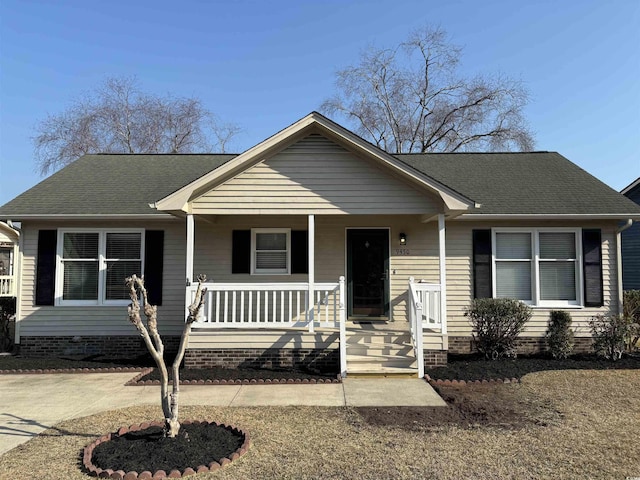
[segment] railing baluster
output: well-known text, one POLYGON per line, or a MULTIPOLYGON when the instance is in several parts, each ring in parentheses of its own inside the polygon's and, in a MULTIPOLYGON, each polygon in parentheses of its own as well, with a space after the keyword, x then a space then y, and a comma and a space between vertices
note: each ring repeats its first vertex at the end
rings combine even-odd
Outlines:
POLYGON ((240 301, 241 305, 240 306, 240 323, 244 323, 244 316, 245 304, 244 300, 245 292, 246 291, 242 290, 240 296, 241 300, 240 301))
POLYGON ((250 323, 252 322, 253 302, 253 291, 250 290, 249 293, 248 312, 248 322, 250 323))
POLYGON ((232 323, 236 323, 236 317, 237 303, 236 292, 235 289, 232 293, 232 323))
POLYGON ((269 296, 268 291, 264 291, 264 311, 265 323, 269 323, 269 310, 268 306, 269 302, 269 296))
POLYGON ((285 322, 284 309, 284 291, 281 291, 280 294, 280 307, 281 305, 280 311, 280 322, 285 322))
POLYGON ((260 323, 260 292, 258 289, 256 292, 257 303, 256 304, 256 322, 259 323, 260 323))
POLYGON ((292 312, 292 297, 293 293, 294 292, 290 291, 288 293, 288 311, 289 323, 292 323, 293 319, 292 312))
POLYGON ((224 323, 227 324, 228 322, 228 291, 225 291, 224 294, 224 315, 223 313, 224 323))
POLYGON ((212 294, 213 292, 208 291, 206 295, 207 295, 206 299, 207 305, 207 317, 206 322, 208 323, 212 322, 212 294))
POLYGON ((272 322, 275 323, 277 323, 277 319, 276 315, 277 309, 277 295, 275 289, 272 294, 273 306, 272 308, 273 312, 272 322))
POLYGON ((296 313, 296 317, 298 322, 301 320, 300 317, 300 292, 299 289, 296 293, 297 301, 296 313))
POLYGON ((216 323, 219 323, 220 321, 220 291, 217 291, 216 294, 216 323))

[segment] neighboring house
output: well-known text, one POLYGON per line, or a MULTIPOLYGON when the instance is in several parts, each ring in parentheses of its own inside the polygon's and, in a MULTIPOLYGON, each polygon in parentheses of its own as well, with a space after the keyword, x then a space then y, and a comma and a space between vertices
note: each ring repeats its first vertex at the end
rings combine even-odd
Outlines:
MULTIPOLYGON (((636 222, 622 233, 622 257, 623 279, 623 286, 624 290, 640 290, 640 223, 636 222)), ((622 190, 621 193, 637 204, 640 204, 640 177, 622 190)))
POLYGON ((16 296, 17 288, 16 281, 18 269, 18 245, 19 235, 18 231, 5 223, 0 222, 0 297, 12 297, 16 296))
POLYGON ((208 276, 207 302, 202 321, 195 323, 185 360, 189 366, 278 364, 337 365, 342 373, 381 372, 414 372, 421 376, 424 366, 446 362, 447 352, 467 352, 472 348, 471 325, 463 313, 474 297, 514 297, 531 304, 535 312, 520 338, 523 352, 541 348, 551 309, 568 309, 572 314, 578 347, 590 346, 588 321, 595 314, 617 314, 622 299, 617 255, 620 221, 640 218, 640 207, 555 152, 390 155, 318 113, 312 113, 240 155, 86 155, 0 208, 0 218, 22 221, 21 253, 23 260, 16 339, 24 355, 141 351, 140 337, 126 319, 127 292, 122 281, 129 274, 142 273, 158 310, 160 330, 168 342, 176 342, 200 272, 208 276))

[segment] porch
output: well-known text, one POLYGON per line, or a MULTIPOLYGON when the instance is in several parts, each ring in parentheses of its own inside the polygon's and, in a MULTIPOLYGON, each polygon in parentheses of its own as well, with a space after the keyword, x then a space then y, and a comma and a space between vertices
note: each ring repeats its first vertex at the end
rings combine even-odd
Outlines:
MULTIPOLYGON (((205 309, 193 329, 200 341, 223 334, 225 338, 238 337, 238 349, 244 345, 239 339, 248 336, 251 344, 293 349, 303 344, 310 347, 315 343, 322 348, 334 348, 339 351, 340 374, 393 374, 400 373, 424 376, 425 341, 436 338, 441 346, 446 335, 446 292, 444 288, 445 228, 444 215, 437 216, 439 222, 421 222, 419 215, 395 221, 399 228, 384 219, 343 217, 340 226, 309 214, 306 219, 307 244, 305 281, 287 281, 300 276, 291 274, 279 277, 272 275, 230 276, 222 272, 203 285, 207 288, 205 309), (374 225, 366 231, 381 230, 389 223, 387 230, 386 271, 381 272, 382 284, 391 295, 382 314, 373 307, 380 301, 370 301, 371 295, 362 295, 354 283, 357 273, 350 263, 348 243, 349 230, 374 225), (417 248, 415 258, 409 258, 410 248, 391 248, 392 238, 400 227, 405 241, 408 235, 413 246, 424 236, 428 245, 417 248), (310 339, 316 334, 332 336, 336 341, 325 345, 317 340, 299 340, 305 336, 310 339), (418 273, 422 268, 426 275, 418 281, 404 275, 406 269, 418 273), (338 237, 343 253, 328 247, 332 235, 338 237), (319 267, 321 280, 327 280, 329 270, 337 273, 334 281, 316 281, 316 274, 319 267), (433 283, 433 261, 435 257, 437 281, 433 283), (234 277, 246 278, 252 281, 233 281, 234 277), (425 254, 435 249, 438 257, 425 254), (279 337, 275 332, 289 332, 279 337), (328 269, 329 261, 336 267, 328 269), (407 226, 409 219, 415 226, 407 226), (437 246, 427 240, 436 240, 437 246)), ((241 223, 217 219, 214 223, 203 220, 197 223, 193 215, 187 215, 187 282, 185 304, 191 303, 197 287, 194 281, 194 271, 211 271, 200 258, 203 254, 203 236, 215 243, 215 235, 230 237, 228 230, 240 224, 256 225, 257 219, 251 218, 241 223)), ((289 220, 290 228, 300 228, 300 220, 280 216, 275 223, 273 217, 260 217, 259 228, 273 222, 280 228, 289 220)), ((194 342, 188 348, 199 348, 194 342)))

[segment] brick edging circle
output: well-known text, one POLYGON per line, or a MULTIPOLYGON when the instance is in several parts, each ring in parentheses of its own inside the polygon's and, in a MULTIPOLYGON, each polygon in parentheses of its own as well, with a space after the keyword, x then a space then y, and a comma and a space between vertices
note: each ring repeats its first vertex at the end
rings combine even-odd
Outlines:
POLYGON ((214 422, 194 420, 184 420, 180 425, 186 425, 194 423, 204 423, 221 427, 240 435, 244 438, 242 445, 227 457, 222 458, 219 462, 213 461, 206 465, 185 468, 184 471, 172 470, 168 473, 163 470, 152 472, 147 470, 140 473, 134 471, 126 472, 122 470, 102 469, 94 465, 91 459, 95 448, 100 444, 111 440, 114 435, 120 436, 130 432, 140 431, 153 426, 164 427, 164 422, 156 421, 121 427, 117 432, 104 435, 85 447, 83 451, 82 461, 84 466, 91 476, 116 480, 157 480, 167 478, 180 478, 199 473, 212 472, 226 466, 246 453, 250 446, 250 439, 249 434, 234 426, 214 422))
POLYGON ((507 378, 472 380, 461 380, 453 379, 455 380, 445 379, 434 379, 429 376, 426 373, 424 378, 429 384, 433 386, 440 385, 460 385, 483 384, 504 384, 519 383, 520 379, 515 377, 511 378, 507 378))

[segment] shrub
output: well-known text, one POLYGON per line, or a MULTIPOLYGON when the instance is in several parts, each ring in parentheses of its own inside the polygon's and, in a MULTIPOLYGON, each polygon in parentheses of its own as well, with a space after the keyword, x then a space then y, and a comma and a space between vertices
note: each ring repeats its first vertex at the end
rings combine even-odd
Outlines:
POLYGON ((574 344, 574 336, 571 327, 572 320, 570 314, 565 311, 554 311, 550 311, 550 316, 548 328, 546 334, 546 339, 547 345, 552 356, 556 359, 566 359, 572 352, 574 344))
POLYGON ((0 352, 7 351, 13 347, 13 339, 11 334, 10 323, 16 312, 16 297, 2 297, 0 300, 0 352))
POLYGON ((618 315, 612 315, 608 316, 602 315, 598 315, 589 320, 591 331, 594 341, 594 349, 596 353, 610 360, 614 361, 620 359, 625 350, 626 344, 632 331, 632 323, 629 318, 618 315))
POLYGON ((475 299, 463 314, 471 319, 473 334, 478 349, 486 358, 495 360, 504 356, 511 357, 516 357, 516 341, 518 334, 522 332, 526 323, 530 318, 532 313, 531 308, 518 300, 508 299, 475 299))
POLYGON ((639 347, 640 337, 640 290, 629 290, 624 292, 623 297, 623 315, 631 322, 629 335, 628 335, 626 348, 630 352, 639 347))

